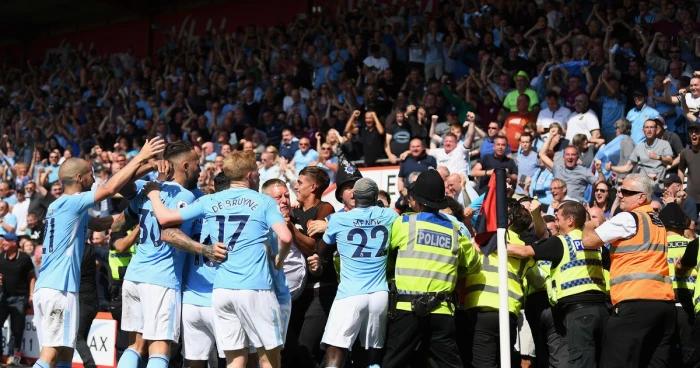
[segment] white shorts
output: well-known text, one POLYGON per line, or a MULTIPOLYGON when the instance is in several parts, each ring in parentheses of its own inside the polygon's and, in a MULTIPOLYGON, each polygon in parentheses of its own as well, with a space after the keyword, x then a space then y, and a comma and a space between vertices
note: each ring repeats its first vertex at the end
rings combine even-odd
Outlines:
POLYGON ((41 347, 65 347, 74 348, 76 339, 79 320, 79 312, 78 293, 66 292, 48 288, 41 288, 36 290, 33 297, 34 311, 34 323, 37 329, 38 342, 41 347))
MULTIPOLYGON (((287 303, 280 304, 280 313, 282 321, 282 337, 284 342, 286 342, 286 336, 288 329, 290 319, 291 315, 291 301, 287 303)), ((253 354, 257 352, 256 348, 252 346, 249 346, 249 354, 253 354)))
POLYGON ((143 339, 153 341, 178 341, 180 332, 181 293, 177 290, 156 285, 125 280, 122 287, 122 313, 121 330, 141 333, 143 339))
POLYGON ((534 341, 530 327, 522 309, 518 317, 518 332, 515 346, 517 351, 524 356, 535 357, 535 346, 534 341))
POLYGON ((249 347, 263 348, 268 351, 283 345, 283 323, 279 305, 274 292, 270 290, 235 290, 218 288, 213 290, 212 303, 215 315, 215 331, 217 345, 224 351, 240 350, 249 347))
POLYGON ((360 342, 363 347, 378 349, 383 348, 386 330, 388 306, 388 292, 382 291, 369 294, 357 295, 341 299, 334 300, 326 325, 322 340, 322 344, 348 349, 351 348, 356 338, 360 337, 360 342))
MULTIPOLYGON (((183 304, 182 309, 182 336, 183 344, 182 348, 185 359, 190 360, 207 361, 213 348, 218 346, 215 341, 214 322, 214 315, 213 308, 188 304, 183 304)), ((217 348, 217 353, 220 358, 224 358, 223 350, 217 348)))

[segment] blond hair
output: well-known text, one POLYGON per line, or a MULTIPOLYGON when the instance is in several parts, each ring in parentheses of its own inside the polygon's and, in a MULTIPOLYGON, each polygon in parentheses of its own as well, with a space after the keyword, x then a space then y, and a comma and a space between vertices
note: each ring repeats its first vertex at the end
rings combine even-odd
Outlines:
POLYGON ((232 181, 244 181, 249 172, 253 172, 258 170, 255 157, 255 153, 251 151, 234 151, 231 155, 224 160, 223 171, 226 176, 232 181))

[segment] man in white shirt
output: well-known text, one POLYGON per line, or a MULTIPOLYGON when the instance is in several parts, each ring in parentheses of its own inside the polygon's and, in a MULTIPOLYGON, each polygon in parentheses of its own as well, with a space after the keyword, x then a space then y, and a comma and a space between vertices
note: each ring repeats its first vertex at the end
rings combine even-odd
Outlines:
POLYGON ((286 182, 292 182, 295 180, 295 176, 288 164, 283 167, 278 163, 277 157, 274 153, 265 151, 261 154, 260 161, 260 165, 258 170, 261 184, 271 179, 280 179, 286 182))
POLYGON ((17 202, 12 208, 11 213, 16 217, 17 221, 17 231, 22 232, 26 229, 27 223, 27 218, 30 200, 25 197, 25 193, 23 189, 18 189, 16 192, 17 202))
POLYGON ((684 94, 680 94, 673 96, 668 96, 669 88, 672 79, 668 78, 664 79, 665 92, 668 97, 667 98, 671 103, 680 105, 683 109, 685 117, 689 122, 694 123, 698 122, 700 111, 700 75, 696 72, 691 79, 688 89, 689 91, 684 94))
POLYGON ((598 146, 604 142, 601 138, 600 133, 600 126, 598 118, 594 112, 589 107, 588 97, 584 92, 575 97, 575 111, 568 119, 565 127, 566 131, 565 139, 571 141, 576 134, 584 134, 590 142, 595 142, 598 146))
MULTIPOLYGON (((546 96, 547 107, 539 112, 536 123, 539 134, 544 134, 548 133, 550 124, 556 122, 563 126, 567 121, 572 111, 559 103, 559 95, 554 91, 549 91, 546 96)), ((543 140, 547 138, 543 136, 543 140)))
MULTIPOLYGON (((296 245, 293 242, 290 247, 290 251, 284 261, 283 268, 287 283, 292 299, 296 299, 304 288, 306 277, 306 259, 296 245)), ((291 209, 290 204, 290 192, 284 182, 278 179, 274 179, 262 183, 262 192, 273 198, 279 206, 280 212, 285 219, 289 218, 291 209)))
POLYGON ((443 147, 439 148, 431 149, 429 153, 435 158, 439 166, 446 166, 449 170, 450 173, 457 173, 466 177, 468 168, 467 161, 465 158, 468 151, 463 145, 457 144, 458 138, 452 133, 447 133, 443 138, 443 147))
POLYGON ((363 61, 363 65, 368 68, 374 68, 380 71, 383 71, 389 68, 389 63, 387 59, 380 54, 380 48, 378 44, 374 44, 370 46, 370 54, 363 61))

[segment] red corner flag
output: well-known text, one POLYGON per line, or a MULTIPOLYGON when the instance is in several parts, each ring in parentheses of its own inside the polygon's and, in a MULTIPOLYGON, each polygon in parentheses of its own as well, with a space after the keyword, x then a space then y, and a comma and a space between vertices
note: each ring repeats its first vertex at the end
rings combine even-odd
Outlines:
POLYGON ((496 175, 492 175, 489 180, 487 193, 480 209, 480 215, 476 225, 476 233, 475 240, 482 248, 486 247, 492 236, 496 233, 497 227, 496 187, 496 175))

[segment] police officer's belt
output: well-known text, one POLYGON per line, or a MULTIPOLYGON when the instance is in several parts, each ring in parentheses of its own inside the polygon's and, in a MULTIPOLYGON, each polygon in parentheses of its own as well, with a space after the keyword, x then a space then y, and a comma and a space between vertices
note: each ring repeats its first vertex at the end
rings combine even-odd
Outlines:
POLYGON ((421 317, 429 315, 434 310, 443 302, 452 302, 453 299, 452 292, 428 292, 430 293, 412 294, 401 294, 397 295, 397 301, 402 302, 411 302, 412 311, 418 316, 421 317))
POLYGON ((430 298, 434 298, 440 302, 446 302, 444 301, 450 302, 453 300, 453 296, 452 292, 427 292, 429 293, 413 294, 398 294, 397 301, 402 302, 411 302, 416 299, 428 297, 430 298))

